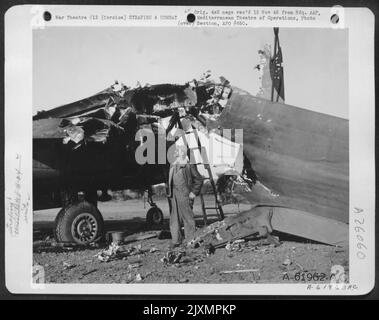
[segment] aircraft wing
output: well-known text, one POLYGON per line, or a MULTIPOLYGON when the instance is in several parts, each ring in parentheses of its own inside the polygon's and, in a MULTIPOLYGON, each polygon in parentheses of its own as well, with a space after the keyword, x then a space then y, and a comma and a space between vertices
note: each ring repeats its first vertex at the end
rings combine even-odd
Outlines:
POLYGON ((36 114, 33 118, 33 120, 38 120, 48 118, 60 118, 69 117, 85 113, 105 106, 111 98, 116 98, 117 94, 110 88, 108 88, 90 97, 61 106, 47 111, 41 111, 36 114))
MULTIPOLYGON (((255 97, 234 87, 234 93, 230 100, 226 109, 216 125, 226 128, 244 129, 244 152, 250 161, 258 179, 251 192, 245 195, 250 202, 289 208, 308 216, 303 222, 296 216, 294 223, 299 231, 298 235, 305 236, 300 231, 310 227, 313 220, 320 221, 320 226, 338 223, 347 224, 349 220, 349 127, 348 120, 316 112, 255 97)), ((286 217, 287 223, 286 230, 291 229, 290 217, 287 211, 286 217)), ((320 240, 326 240, 334 231, 330 230, 329 234, 320 240)))

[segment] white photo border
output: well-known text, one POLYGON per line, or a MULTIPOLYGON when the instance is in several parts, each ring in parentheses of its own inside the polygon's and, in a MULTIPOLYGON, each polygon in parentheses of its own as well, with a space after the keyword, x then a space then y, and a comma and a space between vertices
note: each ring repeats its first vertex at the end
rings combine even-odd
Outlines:
MULTIPOLYGON (((305 22, 275 21, 275 25, 269 21, 252 22, 249 27, 272 27, 347 28, 349 41, 349 114, 350 172, 350 219, 349 276, 352 289, 345 288, 341 285, 331 287, 314 285, 311 289, 307 284, 112 284, 32 284, 32 277, 32 224, 33 220, 32 187, 32 33, 34 28, 74 26, 145 26, 158 27, 163 25, 178 28, 192 28, 187 24, 179 25, 169 21, 139 21, 127 22, 123 20, 87 21, 65 21, 52 19, 47 26, 41 17, 44 11, 62 15, 69 13, 77 15, 103 14, 107 15, 120 14, 121 9, 129 13, 144 14, 169 14, 178 15, 184 23, 188 13, 198 10, 208 10, 212 7, 118 6, 41 6, 23 5, 10 8, 5 15, 5 205, 6 224, 5 229, 5 263, 6 287, 11 293, 60 294, 109 294, 198 295, 199 293, 209 295, 260 295, 361 295, 369 293, 374 288, 375 276, 375 98, 374 75, 374 15, 368 8, 291 8, 303 10, 316 9, 321 13, 318 20, 305 22), (17 196, 22 208, 16 232, 7 228, 12 212, 12 202, 17 196), (333 13, 337 13, 341 19, 338 25, 332 25, 330 18, 333 13), (357 226, 363 226, 365 230, 364 234, 359 234, 357 226)), ((220 9, 229 7, 216 7, 220 9)))

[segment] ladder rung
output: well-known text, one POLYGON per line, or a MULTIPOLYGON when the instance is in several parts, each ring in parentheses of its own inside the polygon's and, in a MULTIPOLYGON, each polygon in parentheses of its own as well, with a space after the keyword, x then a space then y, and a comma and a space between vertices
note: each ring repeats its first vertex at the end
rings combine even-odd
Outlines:
POLYGON ((205 150, 206 153, 206 148, 202 146, 201 147, 197 146, 195 147, 190 147, 187 149, 192 150, 205 150))

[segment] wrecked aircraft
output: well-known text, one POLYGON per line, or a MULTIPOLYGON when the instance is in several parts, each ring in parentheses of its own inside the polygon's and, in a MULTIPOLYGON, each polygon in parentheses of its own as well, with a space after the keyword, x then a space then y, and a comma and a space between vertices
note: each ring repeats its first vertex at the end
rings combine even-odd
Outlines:
MULTIPOLYGON (((177 129, 181 129, 186 119, 199 125, 210 119, 215 119, 223 109, 231 95, 230 83, 222 76, 218 82, 209 79, 210 74, 205 74, 203 78, 192 81, 184 85, 174 85, 168 84, 129 88, 117 82, 109 88, 89 98, 47 111, 40 112, 33 117, 33 181, 35 210, 52 207, 63 207, 55 220, 55 235, 58 241, 64 242, 89 243, 102 237, 103 223, 100 212, 96 209, 97 199, 97 190, 146 189, 150 191, 152 185, 163 183, 167 180, 169 165, 165 160, 163 164, 157 158, 153 165, 148 163, 142 165, 137 162, 135 156, 137 148, 144 142, 136 140, 136 134, 140 128, 149 127, 155 135, 162 127, 168 134, 177 129)), ((147 221, 158 224, 163 221, 163 214, 153 201, 149 191, 149 203, 152 207, 147 214, 147 221)), ((167 141, 168 148, 176 141, 167 141)))
MULTIPOLYGON (((348 121, 331 116, 255 97, 244 91, 233 87, 222 77, 215 83, 207 73, 199 80, 194 80, 184 85, 167 84, 130 88, 116 82, 113 86, 89 98, 47 111, 39 112, 33 119, 33 185, 35 210, 57 206, 63 207, 55 221, 55 235, 58 241, 79 243, 83 244, 95 241, 102 236, 103 228, 102 216, 96 207, 97 190, 146 189, 153 185, 165 182, 167 178, 168 165, 152 164, 139 165, 135 160, 135 151, 141 142, 134 139, 139 128, 150 125, 153 129, 162 124, 167 133, 189 121, 192 128, 198 128, 205 137, 217 136, 222 128, 243 129, 244 157, 240 148, 229 168, 224 168, 214 175, 219 178, 218 189, 221 193, 238 178, 245 187, 240 193, 245 200, 257 206, 274 208, 270 221, 273 229, 329 244, 338 244, 348 239, 347 233, 349 189, 348 170, 348 121), (223 177, 222 173, 231 174, 223 177)), ((159 223, 163 217, 161 210, 155 205, 150 194, 149 201, 152 207, 147 215, 148 221, 159 223)))

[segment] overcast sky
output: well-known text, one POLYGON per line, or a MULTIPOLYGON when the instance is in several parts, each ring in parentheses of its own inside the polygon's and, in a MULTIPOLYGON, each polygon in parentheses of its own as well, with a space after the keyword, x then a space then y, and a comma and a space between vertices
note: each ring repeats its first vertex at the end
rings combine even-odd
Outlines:
MULTIPOLYGON (((198 77, 209 68, 214 75, 223 75, 234 85, 255 94, 258 89, 258 74, 254 67, 259 61, 257 51, 267 44, 273 44, 273 30, 266 28, 237 29, 191 28, 173 28, 119 27, 115 28, 91 27, 51 27, 41 30, 34 30, 33 43, 33 114, 42 109, 46 110, 87 97, 104 89, 112 84, 116 79, 130 86, 134 86, 137 80, 142 84, 171 83, 181 84, 198 77)), ((286 103, 297 106, 341 117, 348 118, 348 35, 346 30, 316 29, 282 29, 279 34, 283 55, 286 103)))

